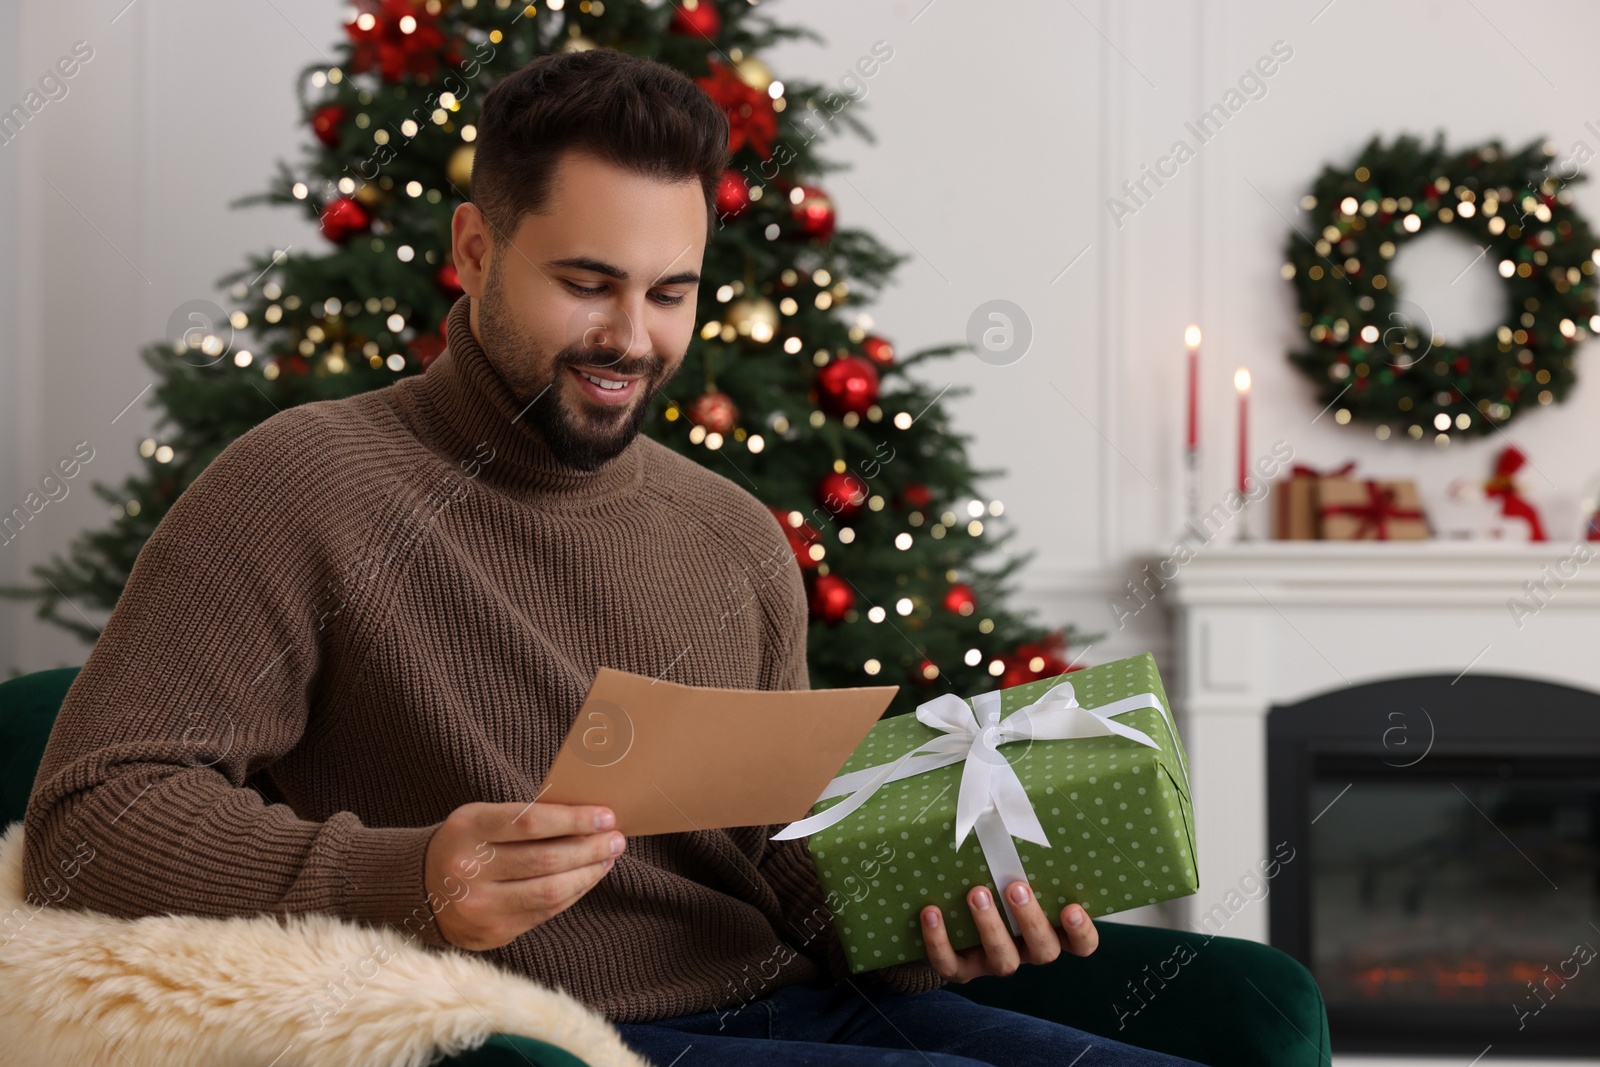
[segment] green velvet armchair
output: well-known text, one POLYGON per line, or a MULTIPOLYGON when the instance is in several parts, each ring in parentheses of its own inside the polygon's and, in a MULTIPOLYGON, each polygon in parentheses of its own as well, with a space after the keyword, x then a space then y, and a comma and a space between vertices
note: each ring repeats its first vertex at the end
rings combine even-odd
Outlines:
MULTIPOLYGON (((1112 1039, 1173 1054, 1216 1067, 1311 1067, 1332 1062, 1325 1005, 1312 976, 1301 964, 1279 950, 1246 940, 1099 920, 1100 946, 1090 957, 1063 956, 1049 965, 1027 966, 1007 978, 983 978, 948 988, 975 1001, 1054 1020, 1112 1039), (1165 983, 1159 972, 1175 958, 1184 961, 1180 970, 1165 983)), ((21 820, 56 713, 79 668, 67 667, 23 675, 0 684, 0 827, 21 820)), ((526 1037, 498 1033, 478 1048, 443 1062, 474 1067, 587 1067, 582 1060, 552 1044, 526 1037)))

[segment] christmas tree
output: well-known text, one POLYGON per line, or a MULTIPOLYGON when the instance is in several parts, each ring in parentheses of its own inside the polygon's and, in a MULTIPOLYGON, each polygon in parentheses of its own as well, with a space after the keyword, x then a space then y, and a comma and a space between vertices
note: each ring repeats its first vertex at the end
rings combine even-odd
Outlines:
MULTIPOLYGON (((470 196, 475 116, 490 85, 542 53, 609 46, 666 62, 694 78, 729 116, 731 164, 718 191, 716 235, 705 251, 695 337, 679 374, 656 399, 643 432, 746 487, 778 515, 807 582, 813 618, 807 647, 814 688, 905 682, 890 713, 903 713, 941 690, 969 694, 1066 672, 1071 627, 1046 630, 1002 606, 1024 554, 989 563, 1015 531, 996 531, 1001 503, 982 499, 974 483, 999 471, 974 469, 936 394, 908 373, 914 366, 967 348, 956 344, 900 354, 863 311, 903 259, 865 232, 838 226, 820 177, 837 168, 814 153, 819 135, 849 130, 871 139, 850 98, 820 85, 778 81, 759 57, 772 43, 816 35, 777 23, 747 2, 621 0, 518 6, 507 0, 385 0, 356 4, 334 58, 303 69, 297 85, 313 142, 298 168, 282 163, 266 192, 235 202, 281 204, 317 220, 324 245, 255 255, 246 267, 219 280, 235 306, 180 308, 172 338, 140 354, 156 375, 157 435, 138 443, 143 468, 116 488, 93 486, 115 513, 109 529, 85 533, 34 573, 42 585, 0 591, 39 601, 38 616, 93 641, 99 632, 63 604, 113 608, 141 546, 176 497, 230 441, 282 408, 379 388, 426 368, 444 347, 443 319, 461 289, 449 256, 452 209, 470 196)), ((709 611, 723 591, 707 590, 709 611)))

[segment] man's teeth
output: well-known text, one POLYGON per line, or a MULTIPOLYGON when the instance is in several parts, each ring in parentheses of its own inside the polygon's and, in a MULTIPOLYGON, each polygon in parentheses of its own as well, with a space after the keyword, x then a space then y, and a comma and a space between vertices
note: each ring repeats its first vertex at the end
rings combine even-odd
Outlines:
POLYGON ((619 390, 627 387, 630 383, 626 381, 616 381, 603 379, 579 370, 580 375, 604 389, 611 390, 619 390))

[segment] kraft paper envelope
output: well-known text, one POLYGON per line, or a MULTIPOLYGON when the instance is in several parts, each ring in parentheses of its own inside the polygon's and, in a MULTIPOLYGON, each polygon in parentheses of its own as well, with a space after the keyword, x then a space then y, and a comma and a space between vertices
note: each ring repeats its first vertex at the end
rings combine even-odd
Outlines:
POLYGON ((618 830, 628 836, 792 822, 804 817, 888 706, 899 686, 862 687, 800 691, 741 690, 682 685, 603 666, 598 672, 536 799, 542 803, 603 804, 615 810, 618 830))

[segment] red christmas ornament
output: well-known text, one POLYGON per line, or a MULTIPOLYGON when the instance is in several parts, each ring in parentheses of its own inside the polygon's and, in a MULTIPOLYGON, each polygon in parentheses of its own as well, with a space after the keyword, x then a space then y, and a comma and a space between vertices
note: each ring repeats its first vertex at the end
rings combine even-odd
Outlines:
POLYGON ((349 70, 359 73, 376 68, 385 82, 396 83, 409 74, 425 82, 437 71, 442 63, 453 67, 462 64, 461 41, 446 39, 438 27, 438 16, 410 0, 383 0, 374 4, 367 0, 353 20, 346 24, 347 33, 353 45, 349 70))
POLYGON ((971 615, 976 609, 976 601, 974 593, 970 586, 963 583, 956 583, 951 586, 943 600, 943 605, 948 611, 964 616, 971 615))
POLYGON ((820 534, 803 520, 798 527, 790 524, 788 512, 769 506, 769 510, 776 517, 788 540, 797 562, 802 569, 811 569, 816 567, 820 561, 812 558, 809 552, 810 547, 820 542, 820 534))
POLYGON ((846 356, 831 361, 817 371, 816 381, 820 402, 824 409, 835 415, 842 415, 850 411, 863 416, 879 397, 879 380, 875 365, 860 357, 846 356))
POLYGON ((749 186, 745 179, 737 172, 730 169, 723 172, 715 194, 715 207, 719 219, 730 221, 739 217, 750 206, 749 186))
POLYGON ((686 412, 690 421, 703 427, 708 431, 726 435, 735 427, 738 416, 738 410, 731 398, 727 394, 720 392, 710 392, 700 396, 693 401, 686 412))
POLYGON ((866 482, 852 472, 828 472, 819 480, 815 488, 816 499, 828 510, 839 518, 848 520, 859 514, 862 510, 869 494, 869 488, 866 482))
POLYGON ((369 228, 371 221, 366 211, 355 201, 346 197, 340 197, 330 202, 323 210, 320 222, 322 234, 335 244, 341 244, 354 234, 365 231, 369 228))
POLYGON ((296 353, 281 355, 275 359, 282 373, 301 375, 307 374, 309 370, 309 364, 305 358, 296 353))
POLYGON ((430 334, 424 344, 421 338, 410 346, 411 354, 421 363, 423 371, 427 370, 448 345, 448 317, 441 320, 437 333, 439 338, 435 341, 430 334))
POLYGON ((734 69, 711 57, 708 61, 710 75, 696 79, 698 85, 726 112, 729 123, 729 153, 736 152, 747 144, 764 160, 771 157, 771 146, 777 132, 777 122, 771 99, 766 92, 752 88, 734 69))
POLYGON ((721 22, 719 13, 709 0, 687 0, 675 7, 669 28, 670 32, 686 35, 698 35, 709 39, 717 36, 721 28, 721 22))
POLYGON ((1012 661, 1007 657, 1000 657, 1001 661, 1005 666, 998 683, 1000 688, 1008 688, 1026 683, 1035 680, 1039 677, 1027 669, 1025 664, 1020 665, 1012 661))
POLYGON ((813 240, 824 241, 832 236, 835 225, 835 210, 830 197, 818 187, 802 185, 797 187, 800 193, 798 200, 791 195, 791 213, 796 225, 796 231, 799 235, 813 240))
POLYGON ((926 508, 932 501, 932 494, 925 485, 918 483, 910 483, 902 490, 901 497, 906 506, 916 509, 926 508))
POLYGON ((460 281, 457 269, 452 263, 446 263, 435 273, 435 281, 439 286, 452 300, 460 296, 464 291, 460 281))
POLYGON ((337 147, 341 138, 341 129, 346 113, 344 108, 334 103, 320 108, 312 114, 311 127, 315 136, 328 147, 337 147))
POLYGON ((446 341, 429 333, 418 337, 411 342, 409 349, 412 357, 420 363, 424 371, 433 363, 446 347, 446 341))
POLYGON ((868 336, 862 344, 863 353, 873 362, 881 366, 887 366, 893 364, 895 353, 893 345, 885 339, 877 336, 868 336))
POLYGON ((810 601, 810 609, 812 617, 830 625, 840 623, 855 604, 855 593, 849 583, 835 574, 817 575, 812 586, 810 601))
POLYGON ((1081 666, 1071 666, 1062 657, 1066 650, 1064 635, 1059 630, 1048 635, 1039 642, 1025 643, 1012 652, 997 657, 1005 667, 999 682, 1001 688, 1006 688, 1083 669, 1081 666))

